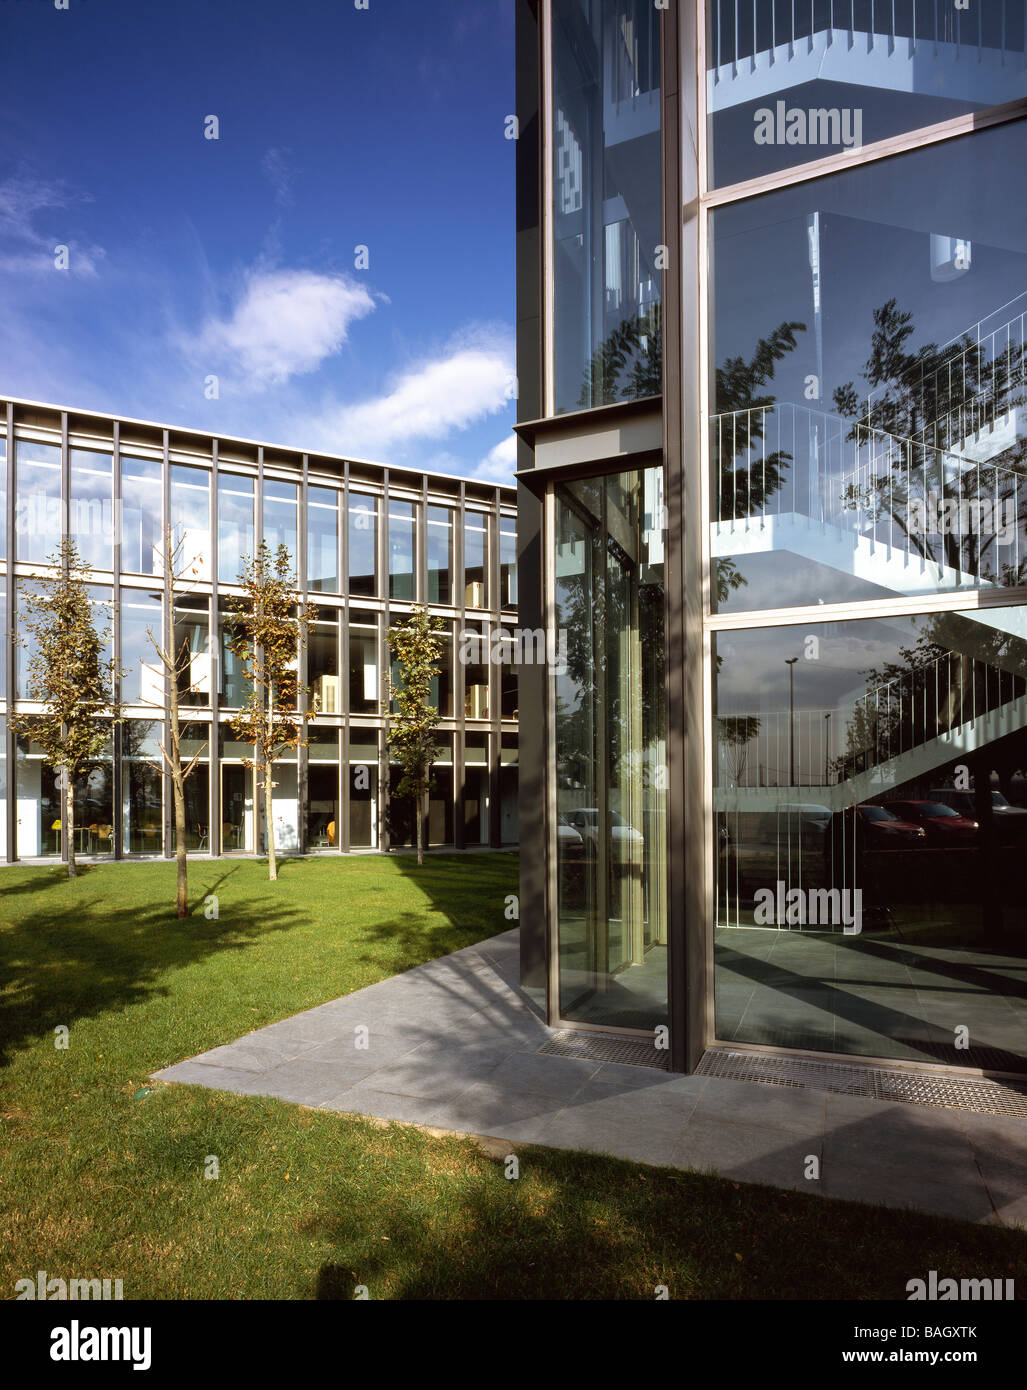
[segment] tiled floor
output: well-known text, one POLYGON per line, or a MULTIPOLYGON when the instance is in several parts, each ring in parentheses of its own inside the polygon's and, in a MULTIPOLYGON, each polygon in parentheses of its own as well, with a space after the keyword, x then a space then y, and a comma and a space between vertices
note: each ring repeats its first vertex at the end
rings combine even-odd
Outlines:
POLYGON ((602 1152, 642 1162, 709 1170, 727 1177, 891 1206, 909 1206, 976 1221, 1027 1225, 1027 1120, 891 1103, 801 1088, 766 1085, 538 1054, 551 1035, 517 986, 518 950, 515 930, 296 1016, 155 1074, 161 1081, 186 1082, 247 1094, 271 1095, 304 1105, 525 1142, 602 1152))

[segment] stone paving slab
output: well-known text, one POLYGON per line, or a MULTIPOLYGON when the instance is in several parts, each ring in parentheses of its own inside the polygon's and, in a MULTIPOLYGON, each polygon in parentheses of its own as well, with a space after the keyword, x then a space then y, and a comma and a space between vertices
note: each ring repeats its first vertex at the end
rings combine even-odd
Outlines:
POLYGON ((635 1161, 705 1171, 734 1179, 892 1207, 909 1207, 984 1223, 1027 1226, 1027 1120, 703 1076, 676 1076, 652 1069, 538 1053, 553 1034, 518 987, 518 949, 516 929, 312 1009, 155 1073, 155 1079, 278 1098, 311 1107, 491 1137, 496 1140, 605 1153, 635 1161), (820 1177, 810 1179, 811 1159, 818 1161, 820 1177))

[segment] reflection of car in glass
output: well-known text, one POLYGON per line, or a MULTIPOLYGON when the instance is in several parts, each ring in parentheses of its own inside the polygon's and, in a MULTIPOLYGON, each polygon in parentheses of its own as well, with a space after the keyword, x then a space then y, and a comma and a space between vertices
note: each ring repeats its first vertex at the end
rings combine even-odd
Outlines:
POLYGON ((902 819, 893 811, 879 805, 863 804, 849 808, 843 813, 846 829, 854 829, 858 849, 868 849, 895 850, 913 848, 923 845, 926 839, 926 831, 920 824, 902 819))
MULTIPOLYGON (((607 814, 615 859, 625 857, 630 845, 640 850, 644 842, 644 838, 640 831, 629 824, 614 810, 607 814)), ((576 808, 565 813, 565 819, 568 826, 579 834, 584 843, 594 850, 598 844, 600 820, 598 808, 576 808)))
POLYGON ((557 817, 557 848, 559 859, 563 862, 578 860, 584 858, 584 843, 580 832, 569 824, 565 815, 561 814, 557 817))
POLYGON ((921 800, 899 800, 887 802, 887 808, 902 820, 919 825, 925 830, 928 844, 939 845, 957 845, 970 843, 977 837, 978 822, 961 815, 951 807, 937 801, 921 800))
MULTIPOLYGON (((1027 809, 1012 805, 1000 791, 994 788, 991 792, 991 808, 993 817, 1000 823, 1001 832, 1027 834, 1027 809)), ((965 817, 976 819, 976 797, 973 791, 944 790, 936 793, 937 797, 965 817)))
POLYGON ((776 820, 775 827, 778 838, 798 840, 803 849, 818 850, 823 847, 824 836, 833 819, 830 807, 814 803, 778 803, 775 809, 776 820))

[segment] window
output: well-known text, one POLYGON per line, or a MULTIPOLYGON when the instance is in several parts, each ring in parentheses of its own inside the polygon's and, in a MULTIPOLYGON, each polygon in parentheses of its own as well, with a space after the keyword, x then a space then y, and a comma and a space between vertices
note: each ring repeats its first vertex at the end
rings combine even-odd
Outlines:
POLYGON ((351 492, 349 497, 348 539, 349 563, 348 592, 352 595, 370 597, 377 595, 377 500, 374 496, 351 492))
POLYGON ((662 390, 659 309, 661 272, 656 262, 661 236, 659 47, 660 11, 648 0, 593 0, 586 8, 577 0, 555 0, 553 7, 553 264, 554 410, 559 413, 657 394, 662 390))
POLYGON ((1018 121, 720 208, 713 213, 712 327, 716 369, 711 386, 711 540, 717 609, 727 611, 892 597, 1023 584, 1027 578, 1027 221, 1027 195, 1020 181, 997 181, 995 172, 1019 166, 1027 124, 1018 121))
POLYGON ((313 592, 339 593, 338 527, 339 495, 336 490, 309 485, 307 508, 307 558, 308 588, 313 592))
POLYGON ((335 610, 320 609, 317 621, 309 627, 307 643, 308 684, 310 688, 311 707, 317 714, 338 715, 342 713, 339 665, 339 615, 335 610))
POLYGON ((253 557, 255 547, 254 530, 254 484, 252 479, 232 474, 218 473, 218 578, 220 583, 238 584, 244 559, 253 557))
POLYGON ((451 583, 453 548, 452 509, 429 505, 427 516, 427 578, 428 582, 427 601, 433 604, 448 604, 452 602, 451 583))
POLYGON ((715 634, 714 856, 717 1038, 731 1041, 965 1065, 982 1056, 997 1070, 1023 1070, 1023 1034, 1010 1026, 1024 961, 1022 863, 1027 822, 1027 606, 724 631, 715 634), (953 1028, 968 1027, 972 1051, 956 1050, 953 1028))
POLYGON ((416 597, 415 583, 416 569, 416 516, 414 503, 390 498, 388 538, 389 550, 389 596, 394 599, 413 601, 416 597))
POLYGON ((500 606, 505 609, 517 608, 517 564, 516 541, 516 517, 501 515, 499 519, 500 563, 500 606))
POLYGON ((851 0, 788 5, 778 0, 758 0, 740 5, 734 0, 709 0, 707 28, 709 163, 712 181, 721 186, 780 170, 1024 96, 1025 92, 1024 6, 1017 0, 995 0, 967 5, 851 0))
POLYGON ((464 525, 464 559, 465 605, 469 608, 484 608, 488 606, 487 563, 488 519, 484 513, 466 511, 464 525))
POLYGON ((264 478, 264 493, 263 537, 274 560, 279 546, 285 545, 291 558, 294 574, 297 561, 297 486, 270 478, 264 478))
MULTIPOLYGON (((646 528, 647 504, 657 470, 636 470, 556 487, 555 625, 567 633, 568 661, 555 671, 556 854, 560 1013, 564 1019, 647 1030, 666 1020, 666 747, 664 681, 664 592, 662 543, 646 528)), ((508 787, 502 839, 517 839, 513 788, 508 787)), ((503 763, 511 753, 516 776, 516 735, 504 735, 503 763)))
POLYGON ((121 562, 123 570, 136 574, 151 575, 163 573, 161 556, 162 498, 162 464, 156 460, 123 456, 121 460, 122 486, 122 541, 121 562))
POLYGON ((122 587, 120 603, 121 641, 121 666, 125 673, 121 682, 122 699, 127 703, 145 703, 163 706, 165 701, 165 671, 149 634, 160 644, 164 643, 162 624, 162 593, 122 587))
POLYGON ((61 447, 20 439, 16 441, 15 558, 27 563, 45 563, 56 554, 62 533, 61 447))
POLYGON ((174 601, 174 621, 173 648, 179 671, 178 687, 179 699, 183 706, 208 706, 211 698, 211 661, 209 637, 209 599, 204 595, 176 595, 174 601))
POLYGON ((69 508, 69 533, 85 566, 98 569, 111 570, 113 566, 113 549, 115 538, 113 484, 113 458, 111 454, 74 448, 70 452, 70 470, 71 492, 69 508))
POLYGON ((378 712, 381 695, 379 687, 379 654, 377 621, 374 614, 361 615, 355 612, 351 614, 349 645, 349 709, 351 713, 369 714, 378 712))
POLYGON ((170 493, 172 544, 175 549, 172 568, 187 579, 209 579, 211 571, 210 542, 210 474, 204 470, 175 464, 171 466, 170 493))

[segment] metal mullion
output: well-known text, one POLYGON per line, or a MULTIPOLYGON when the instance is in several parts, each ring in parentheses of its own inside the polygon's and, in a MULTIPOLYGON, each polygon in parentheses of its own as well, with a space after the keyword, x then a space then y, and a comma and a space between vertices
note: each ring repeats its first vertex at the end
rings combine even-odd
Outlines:
POLYGON ((218 740, 222 652, 220 630, 219 595, 219 565, 220 555, 218 479, 219 455, 219 439, 213 438, 211 442, 212 474, 211 513, 211 613, 208 645, 210 656, 210 697, 211 717, 207 767, 208 789, 207 821, 208 825, 208 855, 221 856, 221 820, 218 795, 220 775, 218 740))
MULTIPOLYGON (((466 666, 457 657, 466 628, 464 572, 464 535, 463 522, 466 499, 466 485, 462 480, 459 485, 457 504, 452 514, 453 520, 451 555, 453 595, 456 608, 453 649, 453 692, 455 721, 457 727, 454 739, 454 788, 455 806, 454 839, 456 848, 463 849, 466 843, 464 809, 466 789, 466 666)), ((479 844, 480 840, 480 810, 479 806, 479 844)))
MULTIPOLYGON (((162 627, 165 650, 174 662, 174 624, 171 567, 167 563, 167 530, 171 525, 169 429, 162 429, 162 487, 160 541, 160 559, 163 583, 163 618, 162 627)), ((163 858, 173 858, 173 826, 171 798, 163 797, 163 858)), ((174 672, 164 671, 164 698, 163 735, 164 747, 170 752, 171 727, 170 722, 170 683, 174 672)), ((174 549, 172 537, 172 559, 174 549)))
MULTIPOLYGON (((112 686, 119 701, 122 695, 122 633, 121 610, 121 539, 120 424, 116 419, 112 426, 112 501, 115 524, 112 548, 112 629, 114 662, 112 686)), ((113 855, 116 860, 123 859, 123 780, 122 776, 123 724, 115 723, 113 731, 113 799, 112 815, 113 855)))
POLYGON ((377 798, 377 811, 379 824, 378 847, 381 852, 388 852, 390 845, 388 826, 387 804, 391 789, 389 754, 387 739, 391 701, 380 699, 386 687, 386 673, 392 671, 385 635, 390 623, 389 526, 389 469, 384 467, 380 516, 376 539, 379 569, 379 581, 383 607, 379 620, 378 634, 379 672, 379 700, 381 715, 379 742, 379 768, 377 798))
POLYGON ((8 401, 6 408, 6 449, 7 459, 6 514, 4 518, 6 549, 5 640, 6 688, 0 688, 0 695, 6 696, 5 742, 8 774, 7 781, 6 857, 10 864, 17 859, 17 737, 11 725, 11 715, 14 711, 16 687, 15 606, 15 465, 15 415, 13 402, 8 401))
POLYGON ((350 623, 349 562, 350 468, 347 460, 343 468, 343 485, 340 516, 341 559, 340 564, 340 590, 344 599, 339 614, 339 642, 340 697, 338 703, 341 719, 341 739, 337 739, 337 751, 339 775, 339 813, 336 839, 338 851, 344 853, 349 852, 351 845, 350 819, 351 791, 349 754, 350 702, 350 623))
MULTIPOLYGON (((302 457, 297 524, 297 579, 299 587, 300 613, 307 614, 309 576, 308 578, 309 456, 305 452, 302 457)), ((309 801, 307 733, 309 726, 306 721, 302 724, 303 738, 297 750, 297 835, 300 854, 307 852, 307 817, 309 801)), ((308 642, 299 643, 299 626, 297 626, 299 698, 299 712, 307 712, 309 704, 307 690, 309 667, 308 642)), ((338 642, 338 622, 335 629, 338 642)))

